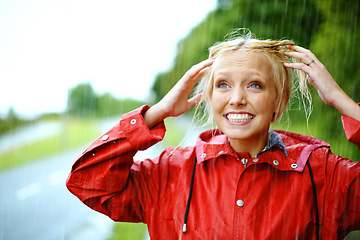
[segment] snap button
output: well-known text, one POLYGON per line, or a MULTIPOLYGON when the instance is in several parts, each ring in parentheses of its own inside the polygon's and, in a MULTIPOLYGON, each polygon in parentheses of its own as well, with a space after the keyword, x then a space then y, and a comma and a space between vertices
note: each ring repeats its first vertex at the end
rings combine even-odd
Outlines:
POLYGON ((92 156, 95 156, 95 153, 92 153, 92 156))
POLYGON ((206 156, 206 154, 204 153, 200 156, 203 158, 207 157, 206 156))
POLYGON ((237 200, 236 204, 240 207, 244 206, 244 201, 242 200, 237 200))
POLYGON ((296 164, 291 164, 291 168, 295 169, 296 168, 299 166, 296 164))
POLYGON ((277 160, 273 160, 273 164, 277 166, 278 164, 279 166, 279 162, 277 160))
POLYGON ((256 162, 260 161, 259 160, 258 158, 255 158, 251 161, 256 162))
POLYGON ((109 136, 108 135, 104 135, 102 138, 103 142, 104 141, 108 140, 109 136))
POLYGON ((245 168, 248 162, 248 159, 244 158, 242 158, 241 161, 243 164, 245 168))
POLYGON ((133 119, 129 122, 133 125, 136 124, 136 119, 133 119))

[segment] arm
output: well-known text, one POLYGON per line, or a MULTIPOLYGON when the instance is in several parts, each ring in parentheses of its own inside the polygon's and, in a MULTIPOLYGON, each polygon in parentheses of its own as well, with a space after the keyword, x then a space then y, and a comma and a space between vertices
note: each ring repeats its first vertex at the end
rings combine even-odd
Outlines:
POLYGON ((66 184, 68 189, 82 201, 91 208, 108 216, 116 221, 123 221, 136 222, 143 221, 143 210, 138 199, 135 191, 134 184, 131 178, 130 170, 133 164, 133 157, 138 150, 142 150, 147 148, 159 141, 164 137, 165 129, 163 122, 149 130, 144 121, 141 115, 149 108, 145 106, 126 114, 125 114, 120 122, 93 143, 80 157, 74 164, 72 168, 66 184))
MULTIPOLYGON (((152 191, 156 191, 156 186, 150 189, 147 194, 145 189, 139 189, 135 184, 135 175, 140 177, 141 173, 135 173, 134 171, 141 171, 139 167, 134 164, 133 157, 138 150, 143 150, 151 146, 163 138, 165 131, 164 123, 161 121, 170 116, 178 116, 190 109, 200 99, 201 95, 188 99, 188 96, 191 92, 194 86, 204 74, 208 67, 212 64, 213 60, 206 60, 192 67, 178 82, 170 92, 158 103, 152 107, 145 106, 134 111, 124 115, 120 123, 115 126, 91 145, 74 164, 67 180, 67 186, 69 190, 88 206, 95 210, 105 214, 116 221, 124 221, 135 222, 144 221, 144 206, 140 204, 139 195, 144 194, 155 196, 152 191)), ((156 168, 155 164, 146 164, 151 168, 156 168)), ((151 185, 149 178, 147 184, 151 185)))
POLYGON ((188 97, 195 85, 201 78, 204 75, 208 68, 213 63, 214 59, 208 59, 195 65, 189 70, 185 74, 177 83, 166 95, 163 99, 152 107, 145 113, 144 117, 145 121, 150 128, 163 120, 168 117, 175 117, 180 115, 186 112, 198 102, 200 101, 201 95, 197 95, 190 99, 188 97))
POLYGON ((343 124, 346 136, 349 141, 357 145, 360 150, 360 107, 342 90, 329 73, 326 68, 311 51, 298 46, 288 46, 294 52, 284 52, 285 55, 302 61, 304 63, 284 63, 285 67, 297 69, 306 73, 309 83, 313 85, 317 90, 320 97, 326 104, 334 106, 343 116, 342 117, 343 124))
POLYGON ((360 107, 342 90, 329 73, 326 68, 317 58, 311 51, 301 47, 297 46, 288 46, 294 52, 289 52, 283 53, 287 56, 295 58, 303 62, 304 63, 285 63, 283 66, 296 69, 301 70, 307 74, 309 83, 313 85, 317 89, 318 93, 321 98, 326 104, 334 106, 342 114, 348 116, 360 122, 360 107))

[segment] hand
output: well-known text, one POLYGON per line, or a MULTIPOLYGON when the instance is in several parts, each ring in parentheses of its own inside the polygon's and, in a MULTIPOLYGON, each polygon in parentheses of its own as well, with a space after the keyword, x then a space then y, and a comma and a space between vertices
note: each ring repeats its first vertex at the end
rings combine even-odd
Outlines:
POLYGON ((181 115, 187 111, 202 99, 200 94, 189 99, 189 96, 196 83, 202 78, 207 70, 212 64, 214 60, 212 59, 208 59, 191 67, 185 74, 176 84, 165 96, 161 101, 156 104, 147 111, 144 116, 145 121, 150 128, 158 123, 168 117, 175 117, 181 115))
POLYGON ((343 94, 342 90, 335 81, 324 66, 311 51, 301 47, 297 46, 289 46, 289 48, 295 52, 285 52, 284 55, 297 59, 303 63, 287 63, 283 66, 300 70, 301 70, 307 74, 307 78, 310 84, 314 86, 317 90, 320 97, 327 105, 332 105, 337 98, 336 94, 343 94))
POLYGON ((352 117, 358 120, 360 119, 360 109, 357 105, 340 87, 332 77, 326 68, 317 58, 310 50, 303 48, 299 46, 289 46, 289 49, 294 51, 292 52, 285 52, 284 55, 297 59, 303 63, 284 63, 285 67, 291 68, 303 71, 307 74, 307 78, 310 84, 314 86, 317 90, 320 97, 326 104, 331 105, 338 109, 341 113, 352 117))

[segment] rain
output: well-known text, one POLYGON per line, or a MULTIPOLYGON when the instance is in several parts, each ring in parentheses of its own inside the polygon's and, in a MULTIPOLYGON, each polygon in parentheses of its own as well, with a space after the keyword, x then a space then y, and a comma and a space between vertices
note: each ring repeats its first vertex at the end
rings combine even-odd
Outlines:
MULTIPOLYGON (((42 0, 30 1, 17 0, 0 3, 0 199, 0 240, 37 239, 81 240, 86 239, 111 240, 116 239, 149 239, 145 223, 116 223, 106 216, 90 209, 69 192, 65 184, 73 163, 91 143, 117 123, 124 114, 145 104, 152 105, 161 99, 190 67, 208 57, 208 48, 225 37, 232 29, 247 28, 260 39, 291 39, 297 44, 313 51, 345 92, 356 102, 360 102, 360 71, 358 66, 360 34, 360 2, 356 0, 250 0, 150 1, 42 0)), ((299 96, 295 90, 283 120, 273 128, 291 131, 319 138, 331 144, 332 152, 355 161, 360 161, 360 154, 358 148, 346 140, 339 114, 335 108, 325 105, 311 87, 313 110, 308 118, 305 113, 306 105, 299 104, 299 96)), ((184 116, 166 120, 167 128, 174 130, 165 136, 164 140, 148 150, 137 153, 136 160, 156 157, 167 146, 181 146, 194 145, 197 137, 203 130, 214 127, 193 123, 192 111, 184 116)), ((354 231, 344 239, 350 240, 360 239, 360 232, 354 231)))

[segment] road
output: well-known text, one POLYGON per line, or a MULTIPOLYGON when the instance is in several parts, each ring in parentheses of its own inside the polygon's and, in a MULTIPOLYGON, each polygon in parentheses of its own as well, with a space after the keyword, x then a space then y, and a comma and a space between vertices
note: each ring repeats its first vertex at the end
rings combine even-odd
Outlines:
POLYGON ((84 148, 63 153, 37 162, 35 164, 27 165, 4 172, 0 173, 0 187, 1 191, 0 202, 0 240, 7 240, 34 239, 39 240, 65 239, 70 240, 75 239, 79 240, 98 239, 103 239, 111 234, 113 222, 105 216, 99 213, 92 211, 83 204, 66 189, 65 182, 72 164, 84 148))
MULTIPOLYGON (((66 189, 65 182, 67 177, 74 162, 81 153, 88 145, 88 144, 76 149, 61 153, 23 166, 0 172, 0 240, 20 240, 24 239, 35 240, 87 240, 91 239, 102 240, 112 234, 113 221, 107 217, 88 208, 79 200, 66 189)), ((160 143, 146 151, 138 153, 134 158, 139 160, 148 157, 152 158, 159 154, 163 147, 160 143)), ((200 130, 191 132, 182 145, 194 144, 197 136, 200 130)), ((108 129, 115 124, 117 120, 113 119, 104 123, 100 128, 104 131, 108 129)), ((188 126, 189 122, 185 120, 178 124, 188 126)), ((30 133, 33 137, 35 133, 30 133)), ((41 138, 45 137, 40 134, 41 138)), ((17 140, 21 137, 17 136, 17 140)))

